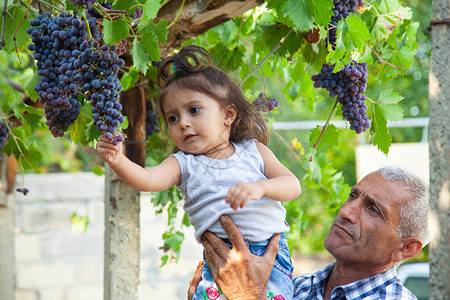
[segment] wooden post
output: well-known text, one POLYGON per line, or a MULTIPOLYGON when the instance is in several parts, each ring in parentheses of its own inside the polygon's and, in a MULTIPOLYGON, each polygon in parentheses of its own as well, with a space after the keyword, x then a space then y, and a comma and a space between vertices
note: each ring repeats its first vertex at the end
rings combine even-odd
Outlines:
MULTIPOLYGON (((105 245, 104 268, 104 300, 136 300, 139 281, 140 241, 140 192, 133 189, 124 183, 115 175, 113 171, 106 167, 105 178, 105 245)), ((128 118, 129 126, 125 133, 124 149, 126 156, 139 165, 145 166, 145 95, 143 87, 135 87, 121 94, 121 102, 123 106, 123 114, 128 118)))
POLYGON ((450 58, 450 25, 449 21, 450 13, 449 0, 434 0, 433 5, 432 38, 431 65, 429 84, 429 113, 430 117, 429 138, 430 178, 430 204, 431 208, 430 229, 431 235, 429 261, 430 265, 430 299, 435 300, 448 299, 450 292, 450 174, 450 128, 448 120, 450 113, 450 74, 449 70, 450 58))
POLYGON ((2 300, 15 300, 15 244, 14 240, 15 234, 15 195, 13 191, 15 175, 17 167, 16 161, 14 157, 10 158, 4 154, 0 154, 0 236, 0 295, 2 300))

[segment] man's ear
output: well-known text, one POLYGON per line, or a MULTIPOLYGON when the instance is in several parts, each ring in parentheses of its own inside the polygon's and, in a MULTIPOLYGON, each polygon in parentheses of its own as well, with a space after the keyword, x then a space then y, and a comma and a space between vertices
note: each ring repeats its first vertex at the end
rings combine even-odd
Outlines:
POLYGON ((237 116, 237 110, 235 105, 234 104, 230 104, 225 107, 225 122, 231 125, 231 123, 233 123, 237 116))
POLYGON ((419 238, 413 237, 403 238, 402 241, 401 248, 397 249, 393 254, 391 259, 395 262, 400 262, 413 257, 420 253, 423 244, 421 240, 419 238))

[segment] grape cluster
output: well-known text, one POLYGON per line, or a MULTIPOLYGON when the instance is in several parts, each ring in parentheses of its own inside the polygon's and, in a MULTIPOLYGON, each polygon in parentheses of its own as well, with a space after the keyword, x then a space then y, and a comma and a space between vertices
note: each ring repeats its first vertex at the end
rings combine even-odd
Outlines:
POLYGON ((160 125, 159 120, 156 114, 154 113, 152 104, 150 100, 146 100, 146 139, 147 139, 156 132, 159 132, 159 127, 160 125))
POLYGON ((259 111, 267 112, 272 111, 277 107, 279 106, 279 102, 275 99, 274 98, 266 99, 266 97, 264 93, 260 93, 258 97, 252 103, 253 106, 259 111))
POLYGON ((0 124, 0 150, 3 149, 7 142, 9 138, 9 132, 8 127, 4 121, 1 121, 0 124))
POLYGON ((142 6, 141 6, 137 8, 134 12, 129 14, 128 16, 134 20, 142 18, 143 13, 143 9, 142 6))
MULTIPOLYGON (((79 85, 72 80, 74 68, 73 63, 80 54, 80 46, 87 36, 87 27, 86 23, 77 17, 66 13, 62 13, 58 16, 52 17, 49 13, 39 16, 30 22, 30 27, 26 30, 32 36, 32 43, 28 45, 28 49, 35 52, 33 55, 36 60, 37 72, 40 78, 38 83, 35 88, 38 93, 40 102, 44 104, 44 109, 47 125, 55 137, 62 136, 67 129, 76 119, 80 111, 81 103, 77 101, 79 85)), ((89 18, 89 24, 93 38, 99 38, 100 34, 98 29, 95 25, 95 18, 89 18)))
POLYGON ((354 12, 358 6, 363 6, 364 2, 363 0, 333 0, 334 6, 333 10, 334 16, 331 17, 331 21, 329 26, 328 37, 328 41, 335 49, 336 45, 336 34, 337 30, 336 27, 339 20, 347 18, 350 14, 354 12))
POLYGON ((94 0, 71 0, 72 4, 77 7, 81 8, 92 9, 94 3, 98 1, 94 0))
POLYGON ((81 54, 73 63, 75 70, 72 77, 74 81, 78 83, 83 93, 92 106, 93 118, 93 122, 100 132, 105 132, 105 136, 109 139, 112 139, 113 144, 123 141, 123 135, 114 135, 115 131, 119 126, 125 120, 121 112, 122 106, 118 101, 119 97, 119 92, 123 89, 117 76, 120 67, 124 66, 125 63, 123 59, 119 58, 115 51, 117 50, 115 46, 111 46, 106 44, 102 45, 97 40, 92 42, 85 40, 80 47, 81 54))
POLYGON ((324 88, 329 92, 329 96, 333 97, 337 96, 339 102, 342 106, 343 118, 349 121, 351 130, 353 130, 357 133, 365 132, 370 126, 370 121, 366 115, 367 107, 365 104, 366 97, 362 94, 366 91, 368 70, 367 69, 367 63, 357 63, 356 61, 352 61, 343 67, 340 71, 333 73, 334 65, 325 64, 323 65, 320 73, 312 76, 315 88, 324 88))
POLYGON ((23 194, 25 197, 29 191, 29 189, 25 188, 17 188, 16 191, 23 194))

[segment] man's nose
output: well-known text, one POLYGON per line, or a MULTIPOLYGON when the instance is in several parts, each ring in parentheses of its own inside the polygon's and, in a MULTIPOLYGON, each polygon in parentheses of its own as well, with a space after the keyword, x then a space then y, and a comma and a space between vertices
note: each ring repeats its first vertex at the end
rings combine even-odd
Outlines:
POLYGON ((357 219, 361 212, 360 211, 361 201, 358 199, 354 199, 354 200, 345 202, 340 210, 338 214, 341 218, 346 220, 353 224, 355 224, 357 220, 357 219))

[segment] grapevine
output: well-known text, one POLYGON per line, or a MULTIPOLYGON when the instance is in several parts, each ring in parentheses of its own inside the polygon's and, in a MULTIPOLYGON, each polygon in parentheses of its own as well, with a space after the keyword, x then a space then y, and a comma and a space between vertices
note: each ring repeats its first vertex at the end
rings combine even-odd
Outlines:
POLYGON ((273 98, 267 99, 264 93, 260 93, 258 97, 252 103, 252 104, 258 111, 267 112, 272 111, 276 108, 274 107, 278 107, 279 103, 276 99, 273 98))
POLYGON ((366 90, 368 72, 366 63, 357 63, 355 60, 346 65, 337 73, 333 73, 334 69, 334 65, 325 64, 322 66, 321 73, 313 75, 312 78, 315 88, 323 88, 327 90, 332 98, 337 96, 338 101, 342 106, 343 118, 349 121, 351 130, 353 130, 358 134, 366 131, 370 126, 370 121, 366 115, 367 107, 365 104, 366 96, 363 94, 366 90))
POLYGON ((339 20, 347 18, 351 13, 355 12, 356 8, 364 5, 364 0, 333 0, 334 7, 332 11, 334 15, 331 17, 331 21, 329 25, 328 32, 328 37, 327 41, 332 45, 333 49, 336 47, 336 35, 337 31, 336 27, 339 20))

